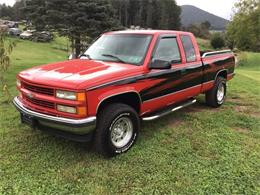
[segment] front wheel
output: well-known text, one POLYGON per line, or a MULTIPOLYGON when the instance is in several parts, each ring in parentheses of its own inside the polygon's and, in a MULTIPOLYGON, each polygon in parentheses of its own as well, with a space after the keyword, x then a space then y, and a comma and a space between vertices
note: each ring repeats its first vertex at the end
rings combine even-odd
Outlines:
POLYGON ((212 89, 206 93, 206 102, 209 106, 214 107, 219 107, 224 103, 226 95, 226 79, 222 77, 217 77, 217 78, 214 85, 212 89))
POLYGON ((132 147, 135 142, 137 138, 140 127, 140 120, 138 115, 134 109, 128 105, 119 103, 115 103, 108 106, 103 109, 98 115, 98 122, 96 131, 95 136, 95 148, 98 152, 103 154, 107 156, 114 156, 118 154, 123 153, 127 151, 132 147))

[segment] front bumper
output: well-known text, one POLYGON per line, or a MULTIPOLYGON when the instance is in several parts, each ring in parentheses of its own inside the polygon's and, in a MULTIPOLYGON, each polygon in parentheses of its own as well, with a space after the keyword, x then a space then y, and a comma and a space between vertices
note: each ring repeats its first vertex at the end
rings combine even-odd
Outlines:
POLYGON ((67 133, 74 134, 79 136, 83 136, 87 134, 90 134, 95 130, 96 126, 96 118, 95 116, 86 118, 84 119, 72 119, 60 117, 53 116, 40 113, 33 111, 24 107, 22 103, 19 99, 18 97, 14 97, 13 103, 16 108, 21 114, 22 117, 25 116, 31 120, 32 121, 33 121, 31 125, 35 126, 36 127, 46 127, 44 128, 45 130, 47 126, 48 127, 52 129, 55 129, 55 131, 61 131, 61 134, 67 133))

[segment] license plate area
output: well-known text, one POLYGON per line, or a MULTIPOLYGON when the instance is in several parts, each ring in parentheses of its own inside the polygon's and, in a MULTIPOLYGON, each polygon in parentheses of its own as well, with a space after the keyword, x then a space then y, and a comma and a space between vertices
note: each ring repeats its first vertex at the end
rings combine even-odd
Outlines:
POLYGON ((32 116, 25 114, 22 113, 21 116, 21 122, 27 124, 32 127, 35 127, 36 125, 36 121, 32 116))

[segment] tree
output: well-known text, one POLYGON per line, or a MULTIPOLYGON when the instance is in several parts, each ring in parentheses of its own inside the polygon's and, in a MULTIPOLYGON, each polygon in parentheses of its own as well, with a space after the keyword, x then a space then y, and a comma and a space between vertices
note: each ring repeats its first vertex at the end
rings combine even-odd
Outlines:
POLYGON ((209 31, 211 26, 210 22, 206 21, 199 24, 192 24, 185 29, 186 30, 193 33, 195 36, 206 39, 210 37, 210 33, 209 31))
POLYGON ((7 71, 11 63, 10 62, 10 55, 15 45, 15 43, 14 42, 10 42, 8 43, 5 38, 5 33, 1 31, 0 32, 0 77, 1 91, 3 91, 7 96, 9 101, 10 99, 10 95, 7 84, 6 83, 5 78, 5 74, 7 71))
POLYGON ((26 1, 26 7, 24 8, 27 18, 31 20, 38 31, 43 31, 47 25, 47 17, 46 2, 48 1, 42 0, 28 0, 30 1, 26 1))
POLYGON ((166 29, 175 30, 179 29, 181 25, 180 20, 181 9, 180 8, 176 3, 174 0, 165 0, 163 1, 158 1, 156 2, 160 2, 160 13, 161 19, 158 27, 162 29, 166 29))
POLYGON ((17 21, 25 19, 24 8, 23 10, 24 6, 26 0, 19 0, 21 1, 16 1, 13 7, 5 5, 5 4, 0 5, 0 18, 9 20, 13 20, 17 21))
POLYGON ((2 4, 1 6, 0 4, 0 17, 5 19, 9 20, 13 19, 14 13, 14 12, 11 6, 7 6, 6 4, 2 4))
POLYGON ((236 4, 235 5, 235 15, 234 15, 230 24, 227 29, 227 37, 228 43, 231 47, 235 46, 241 50, 245 50, 260 51, 260 0, 241 0, 236 4))
POLYGON ((225 41, 223 35, 220 33, 213 33, 215 34, 211 35, 211 41, 210 39, 211 45, 214 49, 219 49, 224 47, 225 45, 225 41))
POLYGON ((37 29, 41 29, 47 27, 56 31, 61 35, 69 37, 72 43, 72 47, 75 48, 75 53, 77 57, 80 54, 83 47, 83 43, 87 41, 87 37, 88 38, 92 39, 96 37, 102 32, 110 30, 119 26, 117 21, 114 18, 114 11, 110 4, 108 0, 69 0, 71 1, 63 0, 31 0, 27 2, 27 9, 28 16, 33 22, 37 29))
POLYGON ((175 0, 165 0, 161 1, 157 0, 110 0, 112 5, 115 9, 119 20, 123 26, 128 27, 132 25, 136 26, 140 26, 144 28, 163 29, 180 29, 181 24, 180 23, 180 15, 181 11, 180 7, 176 4, 175 0))
POLYGON ((24 13, 24 8, 26 4, 26 0, 19 0, 21 1, 16 1, 16 2, 13 7, 14 17, 13 15, 14 20, 16 20, 17 21, 26 19, 25 12, 24 13))

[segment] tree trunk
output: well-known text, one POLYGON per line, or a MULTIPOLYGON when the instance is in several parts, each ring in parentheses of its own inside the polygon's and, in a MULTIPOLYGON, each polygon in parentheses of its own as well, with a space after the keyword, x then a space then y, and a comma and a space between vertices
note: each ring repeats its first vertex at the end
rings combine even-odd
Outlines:
POLYGON ((125 6, 125 22, 124 26, 126 27, 130 27, 128 25, 128 9, 129 3, 130 2, 126 1, 125 6))
POLYGON ((81 46, 80 35, 77 35, 75 38, 75 53, 77 59, 81 53, 81 46))

